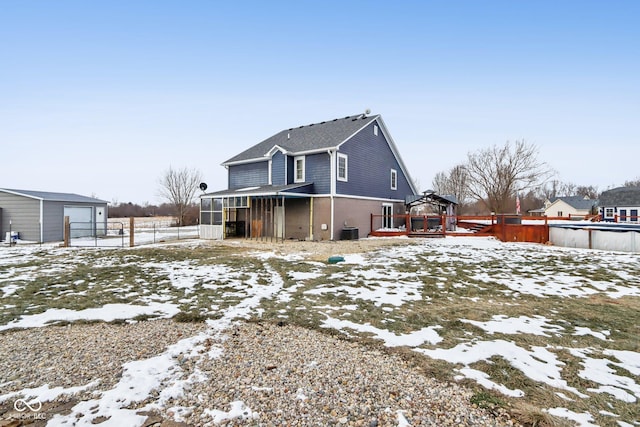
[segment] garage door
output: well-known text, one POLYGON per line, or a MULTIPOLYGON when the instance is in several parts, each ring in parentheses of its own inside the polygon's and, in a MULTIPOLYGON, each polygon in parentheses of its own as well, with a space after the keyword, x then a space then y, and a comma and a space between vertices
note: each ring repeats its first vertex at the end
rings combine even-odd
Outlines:
POLYGON ((68 216, 70 221, 70 237, 73 238, 93 236, 93 232, 95 225, 93 215, 93 207, 81 206, 64 206, 64 216, 68 216))

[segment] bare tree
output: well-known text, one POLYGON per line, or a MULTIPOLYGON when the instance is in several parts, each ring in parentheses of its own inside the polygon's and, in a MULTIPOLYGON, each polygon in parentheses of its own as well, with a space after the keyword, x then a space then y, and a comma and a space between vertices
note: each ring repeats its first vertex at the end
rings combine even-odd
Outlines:
POLYGON ((450 169, 448 173, 440 172, 436 174, 432 181, 432 186, 435 192, 440 195, 454 195, 456 198, 460 206, 464 205, 468 200, 469 196, 468 185, 468 175, 466 169, 463 165, 457 165, 450 169))
POLYGON ((589 186, 577 186, 576 189, 576 195, 585 196, 589 198, 590 199, 598 199, 599 195, 598 187, 596 186, 591 185, 589 186))
POLYGON ((586 196, 592 199, 597 199, 599 194, 598 187, 591 185, 587 186, 583 185, 579 185, 569 182, 563 182, 556 180, 552 180, 535 189, 536 196, 553 201, 558 197, 563 196, 586 196))
POLYGON ((468 178, 468 187, 470 195, 476 199, 483 202, 490 211, 500 213, 507 211, 516 192, 527 190, 544 182, 553 174, 552 170, 545 162, 540 162, 537 158, 538 151, 536 146, 522 141, 517 141, 512 145, 509 141, 502 147, 496 146, 468 154, 468 160, 465 166, 468 178))
POLYGON ((160 196, 173 206, 180 225, 184 224, 185 217, 189 208, 193 204, 196 193, 202 180, 202 176, 201 172, 195 169, 183 168, 179 170, 175 170, 171 166, 164 173, 159 181, 160 187, 160 196))
POLYGON ((637 177, 633 180, 629 180, 625 181, 624 186, 625 187, 640 187, 640 176, 638 177, 637 177))

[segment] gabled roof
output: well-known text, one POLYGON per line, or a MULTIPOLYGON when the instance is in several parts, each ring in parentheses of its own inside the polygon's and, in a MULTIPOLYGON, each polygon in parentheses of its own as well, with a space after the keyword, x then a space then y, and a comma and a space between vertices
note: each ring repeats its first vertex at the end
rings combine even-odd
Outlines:
POLYGON ((222 163, 223 166, 261 161, 267 161, 277 149, 288 155, 303 155, 338 149, 344 143, 361 130, 373 122, 377 122, 414 194, 419 193, 399 153, 395 144, 380 115, 367 116, 366 114, 359 114, 283 130, 222 163))
POLYGON ((7 193, 44 201, 54 201, 74 203, 109 203, 106 201, 71 193, 62 193, 26 190, 8 189, 0 189, 0 192, 4 192, 7 193))
POLYGON ((409 195, 405 197, 405 204, 411 206, 418 205, 424 203, 429 203, 441 205, 451 205, 449 204, 458 205, 457 197, 454 195, 438 195, 434 193, 428 193, 426 192, 421 195, 409 195))
POLYGON ((222 165, 227 165, 262 160, 266 160, 276 146, 291 155, 323 151, 336 148, 364 127, 377 119, 380 115, 368 116, 361 114, 342 118, 286 129, 255 145, 226 161, 222 165))
POLYGON ((564 196, 555 198, 549 208, 558 201, 562 201, 577 210, 589 210, 598 203, 598 200, 590 199, 583 196, 564 196))
POLYGON ((630 207, 640 207, 640 187, 620 187, 605 191, 599 196, 599 206, 609 206, 613 207, 617 206, 630 207))

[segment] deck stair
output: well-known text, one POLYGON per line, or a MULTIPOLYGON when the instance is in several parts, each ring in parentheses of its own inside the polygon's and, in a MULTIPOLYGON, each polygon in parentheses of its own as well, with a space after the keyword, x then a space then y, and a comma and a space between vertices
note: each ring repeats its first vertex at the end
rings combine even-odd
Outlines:
POLYGON ((490 232, 493 226, 492 224, 479 223, 475 222, 459 221, 457 225, 459 228, 463 228, 467 229, 472 233, 482 234, 490 232))

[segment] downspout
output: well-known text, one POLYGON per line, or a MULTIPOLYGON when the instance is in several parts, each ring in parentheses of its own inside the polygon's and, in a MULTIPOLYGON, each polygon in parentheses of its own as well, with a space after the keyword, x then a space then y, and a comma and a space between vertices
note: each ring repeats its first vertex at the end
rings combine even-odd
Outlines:
POLYGON ((44 206, 43 199, 41 199, 40 202, 40 216, 39 220, 40 224, 40 242, 38 243, 42 243, 43 241, 43 212, 44 206))
POLYGON ((331 181, 330 198, 330 240, 333 241, 334 239, 334 218, 335 210, 334 201, 334 197, 336 193, 336 184, 335 169, 334 152, 329 148, 328 152, 330 159, 330 167, 331 181))
POLYGON ((309 228, 309 240, 312 241, 314 240, 313 231, 313 210, 314 198, 312 197, 310 198, 309 221, 310 221, 309 228))

